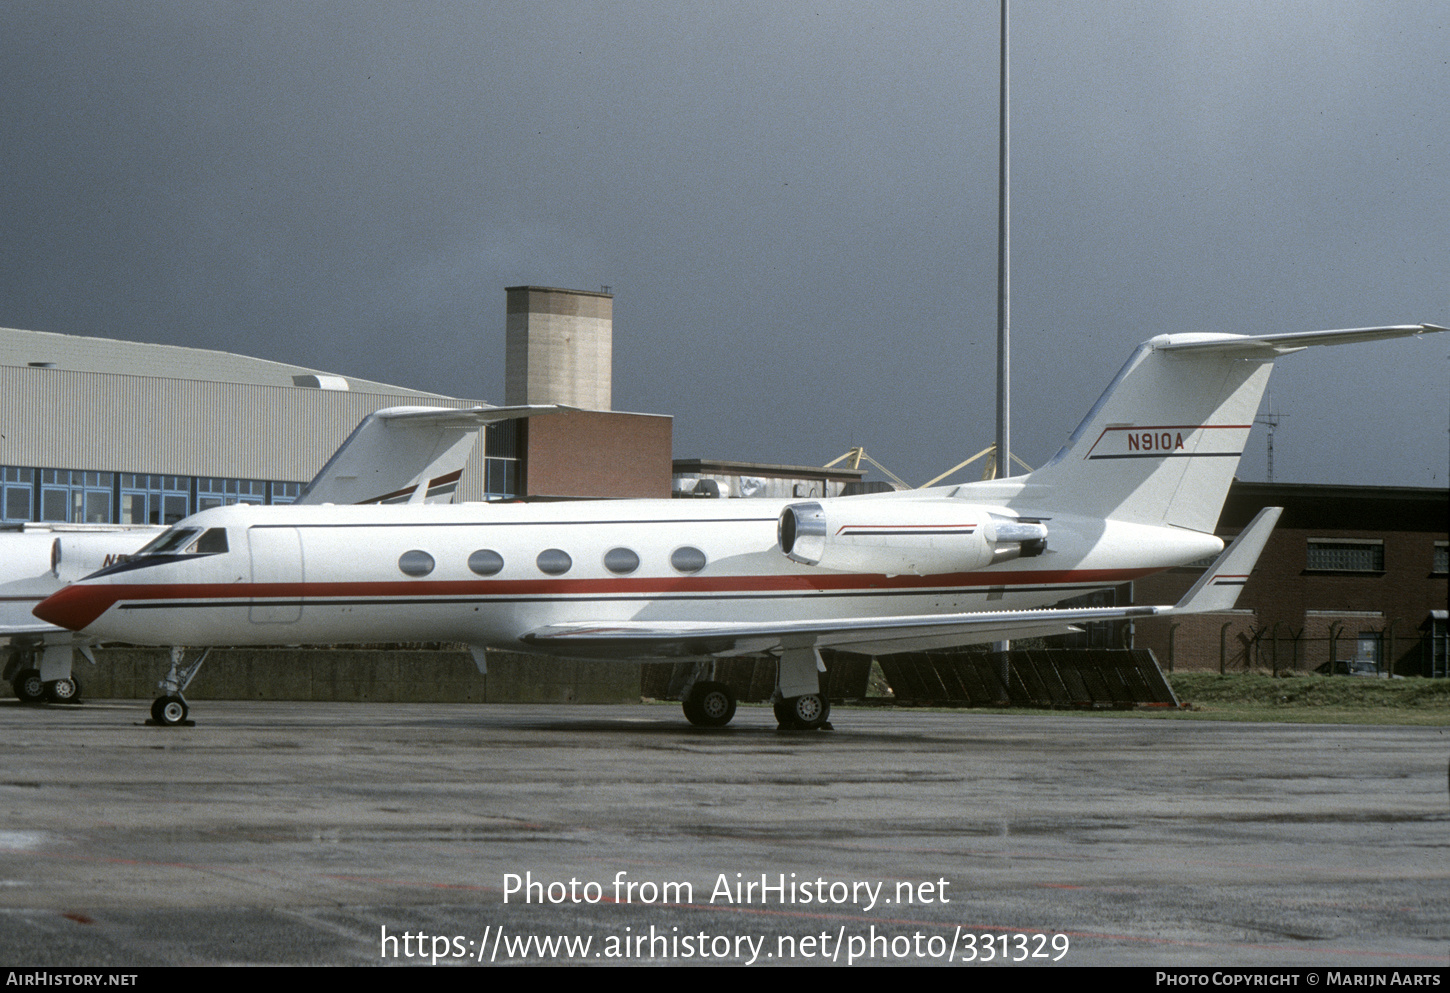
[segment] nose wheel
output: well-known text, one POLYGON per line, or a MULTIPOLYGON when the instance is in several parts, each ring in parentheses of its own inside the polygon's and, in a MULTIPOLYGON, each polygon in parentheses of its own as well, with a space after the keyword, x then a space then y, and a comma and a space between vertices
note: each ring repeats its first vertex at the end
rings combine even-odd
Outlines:
POLYGON ((180 646, 173 646, 171 650, 171 660, 168 672, 158 685, 163 694, 154 701, 151 708, 152 723, 162 726, 177 726, 192 724, 188 719, 189 708, 182 695, 210 653, 210 648, 203 650, 200 656, 188 665, 183 665, 186 649, 180 646))
POLYGON ((178 695, 161 696, 151 705, 151 714, 153 721, 157 724, 165 726, 179 726, 187 723, 189 708, 184 699, 178 695))

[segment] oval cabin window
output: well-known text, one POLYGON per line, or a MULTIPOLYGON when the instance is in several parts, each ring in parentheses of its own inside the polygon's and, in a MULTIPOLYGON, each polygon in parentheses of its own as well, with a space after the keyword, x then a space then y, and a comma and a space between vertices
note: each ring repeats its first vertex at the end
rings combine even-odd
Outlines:
POLYGON ((675 550, 672 554, 670 560, 672 566, 678 571, 685 573, 693 573, 702 570, 708 561, 705 555, 700 549, 689 546, 685 546, 675 550))
POLYGON ((551 575, 561 575, 567 572, 572 566, 572 559, 567 553, 559 549, 546 549, 537 556, 536 563, 541 572, 551 575))
POLYGON ((433 557, 427 552, 420 550, 411 550, 404 553, 399 559, 398 566, 404 574, 417 577, 425 576, 433 571, 435 564, 433 557))
POLYGON ((620 575, 634 572, 639 566, 640 560, 637 554, 629 548, 618 547, 610 550, 605 554, 603 562, 605 566, 610 572, 620 575))
POLYGON ((504 565, 504 561, 501 555, 493 550, 482 549, 474 552, 470 555, 467 563, 470 570, 477 575, 486 576, 495 575, 501 571, 504 565))

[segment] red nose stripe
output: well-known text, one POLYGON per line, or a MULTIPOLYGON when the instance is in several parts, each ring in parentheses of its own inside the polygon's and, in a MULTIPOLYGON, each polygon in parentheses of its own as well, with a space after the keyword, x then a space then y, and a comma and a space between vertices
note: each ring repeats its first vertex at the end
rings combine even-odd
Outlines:
POLYGON ((33 611, 34 615, 46 622, 75 631, 84 629, 109 609, 116 599, 112 586, 104 585, 75 584, 62 589, 41 602, 33 611))

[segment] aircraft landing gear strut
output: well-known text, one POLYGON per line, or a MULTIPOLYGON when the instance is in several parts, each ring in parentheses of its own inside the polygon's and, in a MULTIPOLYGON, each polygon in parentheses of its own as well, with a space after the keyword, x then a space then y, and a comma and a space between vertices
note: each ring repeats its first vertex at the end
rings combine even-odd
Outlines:
POLYGON ((780 730, 832 730, 829 722, 830 704, 829 694, 822 690, 821 676, 826 670, 818 650, 813 646, 784 648, 779 655, 777 687, 773 703, 773 708, 780 730))
POLYGON ((210 648, 204 649, 199 657, 187 666, 182 665, 186 651, 184 647, 172 646, 171 651, 171 662, 167 675, 157 684, 163 694, 155 700, 151 707, 152 723, 163 726, 177 726, 193 723, 188 721, 189 706, 182 695, 210 653, 210 648))

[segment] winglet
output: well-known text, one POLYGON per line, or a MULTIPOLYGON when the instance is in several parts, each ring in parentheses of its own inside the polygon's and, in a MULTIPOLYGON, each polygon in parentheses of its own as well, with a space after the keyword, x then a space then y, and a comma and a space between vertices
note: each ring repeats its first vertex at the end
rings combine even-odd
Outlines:
POLYGON ((1279 507, 1269 507, 1262 510, 1219 556, 1204 574, 1175 606, 1165 613, 1205 613, 1232 609, 1243 587, 1283 510, 1279 507))

